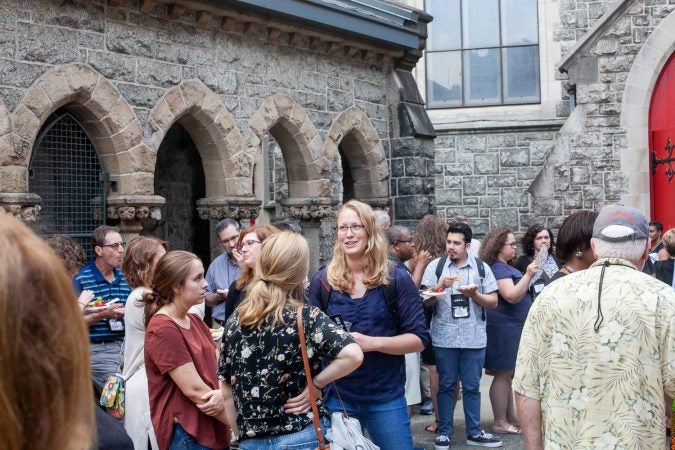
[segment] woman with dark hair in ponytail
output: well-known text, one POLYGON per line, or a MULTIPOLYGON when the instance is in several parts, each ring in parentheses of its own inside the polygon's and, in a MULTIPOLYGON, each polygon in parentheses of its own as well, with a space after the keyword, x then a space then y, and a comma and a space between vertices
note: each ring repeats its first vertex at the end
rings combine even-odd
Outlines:
POLYGON ((192 307, 204 301, 207 287, 202 263, 195 254, 183 251, 171 251, 159 260, 153 278, 153 290, 145 293, 142 300, 146 303, 146 332, 144 353, 149 390, 151 417, 159 449, 226 449, 229 445, 228 417, 234 417, 234 405, 225 403, 216 378, 216 359, 215 346, 209 328, 197 315, 187 311, 192 307))

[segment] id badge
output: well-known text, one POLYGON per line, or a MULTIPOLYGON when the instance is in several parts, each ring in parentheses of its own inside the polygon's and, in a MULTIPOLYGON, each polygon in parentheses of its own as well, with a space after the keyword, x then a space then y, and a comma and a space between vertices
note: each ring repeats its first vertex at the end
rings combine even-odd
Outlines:
POLYGON ((470 302, 468 297, 466 297, 462 294, 451 294, 451 303, 452 317, 456 319, 464 318, 468 318, 470 315, 470 302))
POLYGON ((122 320, 110 319, 109 318, 108 325, 111 331, 124 331, 125 328, 124 323, 122 320))
POLYGON ((348 331, 345 323, 340 313, 336 314, 329 315, 329 318, 335 322, 335 324, 342 328, 343 330, 348 331))

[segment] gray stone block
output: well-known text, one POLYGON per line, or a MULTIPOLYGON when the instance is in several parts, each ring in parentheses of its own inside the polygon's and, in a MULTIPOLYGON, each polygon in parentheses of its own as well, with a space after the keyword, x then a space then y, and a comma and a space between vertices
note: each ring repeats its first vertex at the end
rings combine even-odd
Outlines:
POLYGON ((568 210, 573 209, 571 210, 581 209, 583 206, 583 197, 581 192, 567 192, 563 197, 563 203, 564 209, 568 210))
POLYGON ((442 135, 438 135, 435 140, 435 146, 438 148, 454 148, 456 145, 456 139, 454 136, 442 135))
POLYGON ((535 161, 542 162, 547 157, 553 146, 553 142, 549 140, 547 141, 530 142, 530 160, 535 161))
POLYGON ((525 182, 530 182, 534 180, 541 170, 541 167, 522 167, 518 169, 518 177, 517 175, 518 182, 524 181, 525 182))
POLYGON ((298 85, 298 89, 303 90, 309 91, 317 93, 325 93, 327 88, 327 80, 328 76, 325 74, 310 71, 306 70, 300 70, 299 76, 297 80, 298 85))
POLYGON ((133 58, 113 53, 105 52, 99 52, 89 51, 87 63, 107 78, 113 80, 127 81, 131 82, 135 81, 135 61, 133 58))
POLYGON ((482 238, 489 230, 489 220, 485 219, 471 218, 470 221, 470 226, 472 230, 475 238, 476 237, 482 238))
POLYGON ((562 205, 562 201, 558 199, 552 198, 537 198, 534 202, 533 214, 537 217, 550 216, 561 215, 563 210, 562 205))
POLYGON ((587 184, 590 180, 590 173, 587 167, 572 167, 570 170, 570 183, 577 185, 587 184))
POLYGON ((446 176, 448 177, 443 177, 444 182, 443 186, 447 188, 461 188, 462 182, 462 178, 458 176, 446 176))
POLYGON ((467 176, 462 179, 462 183, 463 193, 465 196, 476 195, 485 195, 486 189, 487 187, 486 178, 481 176, 467 176))
POLYGON ((21 22, 17 24, 17 57, 22 60, 36 62, 58 65, 76 61, 79 57, 77 32, 63 28, 40 26, 21 22))
MULTIPOLYGON (((180 64, 194 63, 195 59, 194 52, 183 45, 179 45, 168 43, 156 42, 156 59, 163 61, 180 64)), ((197 53, 196 57, 203 56, 198 54, 197 53)))
POLYGON ((340 75, 339 79, 340 85, 339 84, 339 89, 344 91, 353 92, 354 90, 354 80, 355 79, 350 76, 340 75))
POLYGON ((453 149, 437 149, 435 153, 435 159, 436 163, 440 164, 447 163, 456 163, 456 151, 453 149))
POLYGON ((529 165, 530 161, 529 152, 529 148, 515 148, 513 149, 504 149, 500 150, 500 161, 502 166, 511 167, 520 167, 529 165))
POLYGON ((601 203, 604 199, 604 191, 602 186, 593 185, 591 186, 584 186, 582 191, 584 200, 584 207, 586 207, 588 200, 596 203, 601 203))
POLYGON ((464 205, 478 205, 479 203, 479 198, 477 197, 469 197, 465 196, 464 195, 463 200, 464 205))
POLYGON ((182 74, 181 67, 182 66, 146 60, 138 60, 137 73, 137 83, 163 87, 171 87, 180 83, 182 74))
POLYGON ((376 119, 389 120, 389 110, 387 105, 371 103, 356 99, 353 104, 360 109, 370 118, 376 119))
POLYGON ((406 177, 398 179, 398 195, 412 195, 424 193, 424 179, 416 177, 406 177))
POLYGON ((423 177, 427 176, 427 171, 426 162, 424 158, 417 158, 405 157, 403 159, 405 163, 405 176, 418 176, 423 177))
MULTIPOLYGON (((203 30, 190 25, 173 21, 167 30, 163 30, 157 31, 157 40, 165 42, 171 42, 183 44, 190 46, 209 48, 213 42, 213 32, 209 30, 203 30)), ((228 40, 232 38, 232 35, 227 35, 228 40)))
POLYGON ((462 194, 461 189, 439 189, 437 188, 435 192, 436 196, 436 200, 437 204, 442 205, 458 205, 462 203, 462 194))
POLYGON ((503 188, 502 191, 502 201, 500 206, 507 207, 525 207, 529 206, 529 199, 528 195, 526 191, 520 188, 503 188))
POLYGON ((497 208, 501 206, 501 198, 498 196, 482 196, 479 200, 479 205, 483 208, 491 209, 493 208, 497 208))
POLYGON ((109 22, 106 37, 106 43, 108 50, 119 53, 150 58, 155 57, 156 41, 156 33, 153 31, 117 23, 109 22))
POLYGON ((479 208, 476 206, 453 206, 451 207, 446 207, 445 209, 446 213, 446 217, 451 218, 462 215, 469 217, 479 217, 479 208))
POLYGON ((391 158, 390 163, 391 177, 400 178, 405 176, 405 164, 403 158, 391 158))
POLYGON ((386 86, 381 85, 366 81, 357 79, 354 83, 354 94, 357 99, 375 103, 385 103, 386 99, 386 86))
POLYGON ((500 135, 488 135, 486 139, 486 144, 487 148, 497 148, 512 147, 516 145, 516 136, 513 134, 504 134, 500 135))
POLYGON ((16 40, 16 36, 14 32, 8 31, 0 31, 0 58, 14 58, 15 54, 16 40))
POLYGON ((473 163, 456 163, 454 164, 445 164, 444 167, 446 176, 463 176, 467 175, 472 174, 473 167, 473 163))
POLYGON ((327 109, 330 111, 340 112, 350 107, 353 103, 353 97, 350 93, 333 89, 327 89, 327 109))
POLYGON ((79 33, 80 45, 82 47, 93 49, 103 49, 105 44, 104 34, 99 33, 85 32, 83 31, 79 33))
POLYGON ((431 205, 428 197, 419 195, 417 196, 404 196, 398 197, 394 200, 396 215, 397 220, 418 220, 425 214, 430 211, 431 205))
POLYGON ((196 77, 203 81, 210 89, 219 94, 231 95, 237 93, 237 78, 234 72, 218 66, 213 67, 196 67, 196 77))
POLYGON ((507 175, 503 174, 498 176, 487 176, 487 183, 488 187, 497 187, 495 188, 504 187, 511 187, 517 185, 517 180, 515 175, 507 175))
MULTIPOLYGON (((32 17, 35 23, 44 23, 69 28, 80 29, 98 32, 105 32, 105 23, 104 4, 101 2, 78 2, 60 1, 58 2, 50 2, 45 10, 33 10, 34 17, 32 17)), ((24 3, 27 8, 28 3, 24 3)))
POLYGON ((130 105, 152 109, 165 92, 163 89, 152 88, 150 87, 124 83, 117 83, 116 86, 122 95, 130 105))
POLYGON ((0 59, 0 85, 22 88, 30 86, 42 73, 48 69, 48 66, 37 64, 30 64, 7 59, 0 59))
POLYGON ((0 97, 5 105, 8 111, 13 111, 23 98, 23 90, 15 89, 7 87, 0 87, 0 97))
POLYGON ((297 102, 305 108, 326 111, 327 101, 326 95, 303 91, 293 91, 292 96, 297 102))
POLYGON ((517 230, 518 229, 519 215, 517 208, 498 208, 491 211, 491 224, 492 228, 500 226, 507 226, 517 230))
POLYGON ((476 153, 484 153, 486 150, 486 136, 467 135, 469 136, 458 136, 456 140, 456 144, 457 150, 461 152, 476 153))
POLYGON ((328 130, 332 123, 333 118, 333 114, 329 112, 312 110, 306 110, 308 116, 314 125, 318 130, 328 130))

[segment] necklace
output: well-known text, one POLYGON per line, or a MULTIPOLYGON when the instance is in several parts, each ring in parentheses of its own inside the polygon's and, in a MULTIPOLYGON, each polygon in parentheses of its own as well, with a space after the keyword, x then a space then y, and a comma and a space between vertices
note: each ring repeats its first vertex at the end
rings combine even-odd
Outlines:
POLYGON ((576 270, 572 268, 565 264, 563 264, 563 268, 567 270, 570 273, 574 273, 575 271, 576 270))

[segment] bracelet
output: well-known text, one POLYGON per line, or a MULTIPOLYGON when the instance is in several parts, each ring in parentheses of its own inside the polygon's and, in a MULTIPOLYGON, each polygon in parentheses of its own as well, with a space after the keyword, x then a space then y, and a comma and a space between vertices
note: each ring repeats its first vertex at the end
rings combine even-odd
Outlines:
POLYGON ((316 380, 312 379, 312 383, 315 388, 318 389, 322 391, 323 388, 316 385, 315 381, 316 380))

